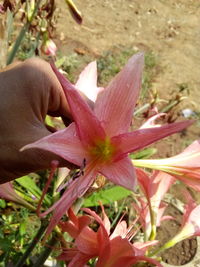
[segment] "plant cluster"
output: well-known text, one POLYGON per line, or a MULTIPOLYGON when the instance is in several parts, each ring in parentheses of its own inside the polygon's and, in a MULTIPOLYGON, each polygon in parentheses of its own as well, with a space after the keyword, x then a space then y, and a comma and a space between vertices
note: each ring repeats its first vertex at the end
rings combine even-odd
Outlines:
MULTIPOLYGON (((188 190, 183 192, 185 202, 182 208, 182 224, 178 232, 164 244, 160 244, 157 233, 159 228, 164 220, 176 220, 176 218, 165 213, 169 201, 165 198, 174 184, 181 183, 199 192, 200 188, 199 177, 200 143, 198 139, 192 143, 179 154, 168 158, 155 159, 156 147, 145 148, 155 142, 178 132, 182 132, 195 121, 187 120, 175 122, 174 114, 169 112, 183 99, 181 95, 167 102, 159 98, 157 92, 151 92, 151 99, 145 104, 147 91, 151 85, 156 59, 152 53, 147 53, 144 59, 143 53, 133 54, 132 48, 122 51, 116 63, 116 55, 110 53, 89 64, 81 73, 76 83, 72 83, 52 64, 53 69, 64 90, 74 121, 66 129, 60 120, 48 117, 46 122, 61 129, 42 139, 21 149, 39 148, 55 153, 78 167, 73 170, 59 167, 59 162, 53 160, 51 170, 28 175, 11 182, 0 185, 0 208, 2 215, 0 219, 0 266, 7 266, 11 263, 17 267, 26 265, 33 266, 40 266, 49 258, 69 267, 100 266, 108 267, 135 266, 162 266, 161 252, 175 245, 182 240, 200 235, 200 206, 194 200, 188 190), (97 65, 100 72, 99 82, 103 84, 115 76, 107 86, 97 86, 97 65), (77 89, 85 94, 92 102, 92 107, 80 96, 77 89), (138 129, 134 126, 133 116, 140 125, 138 129), (159 109, 159 104, 165 102, 165 106, 159 109), (145 65, 145 75, 141 76, 145 65), (131 57, 126 64, 127 57, 131 57)), ((24 52, 25 57, 29 57, 40 49, 47 55, 55 56, 56 47, 51 38, 54 26, 53 17, 55 6, 53 1, 4 1, 0 6, 0 13, 4 14, 9 8, 14 18, 19 9, 24 9, 20 18, 24 25, 16 41, 12 46, 8 58, 8 64, 20 52, 22 41, 26 37, 34 41, 33 49, 24 52)), ((61 58, 56 61, 57 67, 65 66, 69 76, 74 68, 73 64, 78 65, 78 59, 72 56, 67 62, 61 58)), ((71 14, 79 24, 83 20, 72 0, 66 1, 71 14)), ((180 85, 180 91, 184 89, 180 85)))

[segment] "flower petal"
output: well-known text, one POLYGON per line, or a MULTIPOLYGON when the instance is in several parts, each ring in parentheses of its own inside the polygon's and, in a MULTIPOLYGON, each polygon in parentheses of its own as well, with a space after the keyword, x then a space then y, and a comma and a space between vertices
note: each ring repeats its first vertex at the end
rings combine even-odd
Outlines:
POLYGON ((97 238, 99 246, 99 253, 101 253, 107 246, 107 252, 109 249, 109 239, 108 228, 107 230, 105 223, 104 225, 104 220, 101 219, 99 215, 90 209, 86 208, 83 208, 83 210, 92 216, 100 225, 97 232, 97 238))
POLYGON ((71 237, 76 238, 78 238, 77 237, 83 229, 91 223, 91 219, 89 216, 85 215, 84 215, 80 217, 76 216, 72 209, 70 208, 68 212, 68 215, 69 219, 67 222, 65 221, 60 222, 59 225, 62 230, 62 231, 67 232, 69 233, 71 237))
POLYGON ((8 183, 0 184, 0 198, 22 205, 26 207, 30 204, 27 202, 17 194, 11 182, 6 182, 8 183))
POLYGON ((133 165, 132 165, 131 161, 128 157, 124 157, 123 159, 116 161, 111 164, 102 166, 99 172, 105 176, 111 181, 114 183, 124 187, 130 190, 133 190, 136 184, 136 177, 133 165))
POLYGON ((58 131, 33 143, 25 146, 20 150, 23 150, 31 148, 37 148, 46 150, 54 153, 62 157, 68 161, 73 163, 79 166, 81 166, 83 162, 83 159, 86 158, 87 160, 87 152, 84 148, 79 138, 76 133, 75 124, 73 123, 63 130, 58 131))
POLYGON ((53 210, 54 210, 51 220, 46 232, 46 236, 48 235, 59 222, 62 217, 70 207, 71 207, 75 200, 82 196, 88 189, 92 183, 95 177, 96 173, 95 167, 90 169, 88 167, 88 171, 85 172, 85 175, 82 176, 73 181, 70 185, 66 190, 62 197, 49 209, 45 212, 40 215, 42 217, 46 216, 49 213, 53 210))
POLYGON ((169 165, 173 165, 178 167, 195 168, 200 168, 200 140, 196 140, 191 144, 181 153, 175 156, 168 159, 166 159, 166 161, 168 164, 169 165), (169 164, 168 162, 169 159, 169 164))
POLYGON ((77 129, 78 136, 85 145, 92 145, 95 139, 104 139, 105 137, 105 133, 103 128, 102 127, 100 122, 96 117, 91 109, 88 105, 79 94, 73 85, 54 67, 56 66, 52 66, 53 69, 63 88, 70 108, 71 113, 74 119, 77 129))
POLYGON ((184 129, 189 126, 194 122, 190 120, 169 124, 159 127, 140 129, 132 132, 119 135, 112 138, 111 141, 117 148, 118 146, 119 152, 117 156, 116 154, 116 158, 119 158, 124 156, 125 154, 130 153, 136 150, 141 149, 152 143, 170 135, 178 132, 184 129))
POLYGON ((195 190, 199 192, 200 192, 200 178, 195 178, 193 177, 193 173, 191 170, 191 174, 187 176, 185 175, 181 176, 172 174, 175 176, 173 177, 175 177, 183 182, 188 186, 193 188, 195 190))
POLYGON ((128 231, 127 225, 126 221, 122 220, 124 221, 119 222, 116 226, 113 232, 110 237, 111 240, 118 236, 121 236, 123 238, 125 237, 128 231))
POLYGON ((86 68, 82 71, 76 84, 75 85, 79 90, 80 91, 84 93, 90 100, 95 101, 99 92, 104 88, 101 88, 97 87, 97 66, 96 61, 94 61, 92 62, 86 66, 86 68))
POLYGON ((96 101, 94 111, 100 121, 102 121, 105 126, 105 130, 108 135, 112 136, 127 132, 130 125, 134 109, 138 96, 141 85, 141 78, 143 66, 143 54, 140 53, 133 56, 128 62, 118 75, 115 77, 104 91, 99 94, 96 101))
POLYGON ((119 261, 125 257, 128 257, 134 255, 134 251, 132 246, 128 240, 126 239, 124 239, 119 236, 118 236, 111 240, 109 245, 110 245, 111 250, 108 250, 106 246, 102 252, 100 256, 99 254, 99 258, 96 266, 98 267, 102 266, 109 267, 114 267, 129 266, 131 265, 127 265, 124 261, 122 265, 119 265, 118 262, 119 261))
POLYGON ((75 243, 79 251, 83 253, 91 256, 92 257, 97 256, 98 254, 99 246, 97 238, 97 233, 92 230, 91 228, 87 227, 85 227, 80 233, 77 238, 76 237, 75 243))
POLYGON ((113 265, 109 265, 109 264, 105 267, 122 267, 120 266, 127 267, 134 266, 139 262, 145 262, 143 261, 153 264, 153 265, 158 267, 162 267, 164 266, 157 261, 157 260, 150 258, 146 256, 126 256, 124 257, 118 258, 118 259, 113 265))
POLYGON ((80 267, 87 267, 86 263, 87 265, 87 263, 90 259, 91 258, 90 255, 86 255, 82 253, 78 252, 75 256, 70 262, 67 266, 70 267, 75 267, 73 266, 80 267))
POLYGON ((161 118, 162 117, 166 116, 168 114, 164 113, 159 113, 155 115, 147 119, 147 120, 140 128, 140 129, 149 128, 155 127, 159 127, 161 126, 160 124, 156 124, 156 120, 161 118))
POLYGON ((159 243, 157 240, 151 240, 153 241, 141 242, 134 242, 133 247, 134 247, 135 255, 138 256, 144 256, 149 247, 156 245, 159 243))

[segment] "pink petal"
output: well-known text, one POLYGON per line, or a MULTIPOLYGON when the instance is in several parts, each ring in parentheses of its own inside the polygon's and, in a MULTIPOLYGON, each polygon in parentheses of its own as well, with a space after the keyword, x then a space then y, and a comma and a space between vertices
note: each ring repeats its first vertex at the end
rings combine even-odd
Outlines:
POLYGON ((98 255, 98 250, 99 246, 97 238, 97 233, 94 232, 91 228, 87 227, 85 227, 81 232, 77 238, 76 237, 75 243, 79 251, 85 254, 89 255, 94 256, 98 255))
POLYGON ((63 130, 58 131, 33 143, 27 145, 20 150, 23 150, 31 148, 37 148, 46 150, 54 153, 62 157, 68 161, 73 163, 79 166, 81 166, 83 162, 83 159, 88 157, 87 152, 84 148, 79 138, 76 133, 75 124, 73 123, 63 130))
POLYGON ((91 258, 89 254, 89 256, 82 253, 78 252, 75 256, 70 262, 67 266, 70 267, 84 267, 88 266, 86 265, 87 263, 90 259, 91 258))
POLYGON ((124 187, 130 190, 133 190, 136 184, 136 177, 133 165, 131 161, 128 157, 125 157, 121 159, 112 163, 112 164, 102 166, 99 172, 105 176, 111 181, 114 183, 124 187))
POLYGON ((103 216, 103 223, 108 235, 110 235, 110 232, 111 224, 109 219, 105 212, 104 207, 101 203, 101 207, 103 216))
POLYGON ((136 172, 139 185, 143 193, 147 199, 150 199, 151 195, 150 189, 151 187, 151 179, 149 175, 147 175, 147 173, 141 169, 137 168, 136 167, 136 172))
MULTIPOLYGON (((169 158, 169 165, 172 165, 180 167, 193 168, 200 168, 200 140, 196 140, 183 151, 183 152, 176 156, 169 158)), ((167 159, 166 162, 168 162, 167 159)))
POLYGON ((103 209, 102 209, 104 213, 105 214, 102 214, 107 217, 106 220, 106 224, 104 218, 106 217, 104 217, 103 221, 101 218, 97 213, 88 208, 83 208, 82 210, 84 211, 93 217, 99 224, 104 231, 104 232, 107 237, 109 233, 110 223, 108 222, 109 220, 105 213, 103 209))
POLYGON ((157 244, 158 244, 158 241, 156 240, 152 240, 154 241, 148 241, 143 243, 139 242, 135 242, 133 245, 135 251, 135 255, 138 256, 144 256, 148 248, 157 244))
POLYGON ((78 250, 75 248, 72 248, 68 249, 63 249, 63 252, 56 258, 59 260, 68 261, 73 259, 76 255, 77 253, 78 255, 78 250))
POLYGON ((193 225, 194 227, 195 233, 196 235, 200 235, 200 223, 199 219, 200 209, 200 205, 197 206, 192 208, 191 207, 190 213, 185 223, 188 223, 193 225))
POLYGON ((148 145, 165 137, 178 132, 184 129, 189 126, 194 122, 190 120, 169 124, 159 127, 148 128, 144 129, 140 129, 132 132, 119 135, 112 138, 111 141, 119 150, 118 157, 122 157, 128 153, 130 153, 136 150, 141 149, 148 145))
POLYGON ((100 225, 97 232, 97 236, 99 247, 99 253, 101 253, 104 249, 106 246, 108 251, 110 249, 107 246, 109 242, 109 237, 108 232, 107 225, 105 225, 103 220, 102 220, 98 214, 91 210, 87 208, 83 208, 83 210, 92 216, 100 225))
POLYGON ((174 177, 175 177, 183 182, 187 185, 191 187, 195 190, 200 192, 200 178, 194 178, 193 176, 193 172, 191 172, 191 175, 187 176, 183 175, 185 176, 174 175, 174 177))
POLYGON ((0 198, 22 205, 26 206, 30 203, 27 202, 17 194, 11 182, 6 182, 8 183, 0 184, 0 198))
POLYGON ((161 125, 155 123, 157 119, 161 118, 162 117, 166 116, 166 113, 159 113, 149 118, 140 128, 141 129, 155 127, 160 127, 161 125))
POLYGON ((97 86, 97 66, 96 61, 94 61, 92 62, 86 66, 86 68, 82 71, 76 84, 75 85, 79 90, 80 91, 84 93, 90 100, 95 101, 99 92, 103 89, 98 87, 97 86))
POLYGON ((83 208, 82 210, 84 211, 93 217, 101 226, 105 228, 104 225, 104 223, 100 216, 95 212, 88 208, 83 208))
POLYGON ((151 200, 152 208, 154 209, 159 208, 159 204, 171 186, 174 182, 175 181, 174 177, 166 173, 162 172, 155 172, 153 176, 151 178, 153 181, 151 191, 151 200))
POLYGON ((84 194, 88 189, 92 183, 96 175, 96 171, 94 167, 90 169, 85 171, 85 175, 82 176, 73 181, 70 185, 66 190, 62 197, 50 208, 45 212, 40 215, 42 217, 46 216, 49 213, 54 210, 51 220, 46 232, 46 236, 48 235, 59 222, 62 217, 70 207, 71 207, 75 200, 76 200, 84 194))
POLYGON ((104 91, 99 94, 96 101, 94 111, 100 121, 102 121, 105 126, 106 133, 110 136, 117 135, 128 131, 131 121, 133 115, 133 111, 138 97, 141 84, 141 78, 143 66, 143 54, 140 53, 133 56, 128 62, 118 75, 115 77, 104 91))
POLYGON ((59 225, 62 230, 62 231, 67 232, 69 233, 71 237, 76 238, 80 233, 83 229, 91 223, 91 219, 89 216, 85 215, 80 217, 76 216, 71 208, 70 208, 68 212, 69 220, 66 222, 60 222, 59 225))
POLYGON ((127 266, 128 267, 124 261, 122 265, 117 264, 119 263, 117 262, 125 257, 126 257, 134 255, 134 251, 132 246, 127 239, 124 239, 118 236, 110 241, 110 245, 111 251, 108 250, 106 246, 105 248, 101 255, 99 255, 99 259, 96 265, 96 267, 104 266, 115 267, 127 266))
POLYGON ((110 235, 110 239, 112 239, 118 236, 121 236, 123 238, 126 236, 128 228, 127 230, 127 223, 124 221, 122 221, 118 223, 113 232, 111 236, 110 235))
POLYGON ((169 241, 167 242, 173 242, 176 243, 187 238, 189 238, 195 236, 200 236, 200 226, 199 219, 200 209, 200 205, 193 207, 193 204, 190 208, 190 206, 187 207, 186 214, 184 214, 183 223, 183 224, 179 232, 169 241), (175 242, 174 241, 175 239, 175 242))
POLYGON ((94 141, 98 139, 104 139, 105 137, 105 133, 99 121, 94 114, 88 105, 79 94, 75 88, 54 66, 52 66, 53 69, 63 88, 70 108, 71 113, 73 117, 77 128, 77 132, 79 137, 83 143, 87 146, 89 145, 93 145, 94 141))
POLYGON ((165 267, 156 260, 145 256, 128 256, 126 257, 122 257, 117 260, 114 264, 115 265, 107 265, 110 267, 122 267, 120 266, 127 267, 134 266, 139 262, 143 262, 143 261, 153 264, 154 266, 161 267, 165 267))

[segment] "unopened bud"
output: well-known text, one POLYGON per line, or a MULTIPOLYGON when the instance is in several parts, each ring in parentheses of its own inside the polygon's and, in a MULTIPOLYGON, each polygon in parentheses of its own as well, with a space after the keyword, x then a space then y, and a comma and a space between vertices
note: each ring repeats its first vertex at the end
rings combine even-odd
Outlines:
POLYGON ((50 56, 55 56, 56 54, 57 49, 56 45, 53 41, 52 39, 49 39, 45 41, 42 46, 41 49, 44 54, 50 56))

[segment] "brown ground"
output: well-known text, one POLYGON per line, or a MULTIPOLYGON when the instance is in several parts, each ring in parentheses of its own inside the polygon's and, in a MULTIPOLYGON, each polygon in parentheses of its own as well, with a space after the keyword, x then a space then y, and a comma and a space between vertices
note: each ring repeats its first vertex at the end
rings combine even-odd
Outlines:
MULTIPOLYGON (((96 57, 117 47, 132 47, 140 51, 153 51, 158 60, 159 70, 153 79, 152 88, 158 90, 160 97, 168 100, 172 94, 177 91, 181 84, 186 84, 189 91, 189 98, 181 105, 180 110, 184 108, 189 108, 198 113, 200 109, 199 103, 200 93, 200 2, 195 0, 106 0, 83 0, 85 1, 78 0, 74 1, 83 14, 83 22, 82 27, 76 24, 69 14, 63 0, 58 0, 59 15, 57 33, 57 43, 64 54, 70 51, 77 51, 92 54, 96 57), (59 38, 63 42, 58 42, 59 38)), ((162 152, 161 156, 164 150, 168 156, 182 150, 188 143, 195 139, 199 139, 200 133, 199 123, 197 118, 197 123, 188 130, 185 135, 177 135, 164 143, 160 142, 158 146, 162 152)), ((174 250, 164 258, 170 258, 173 266, 186 262, 191 253, 191 241, 179 245, 175 250, 180 252, 178 257, 173 254, 174 250), (187 250, 190 254, 184 255, 187 250)), ((167 236, 174 233, 174 222, 170 222, 167 226, 167 236)))

